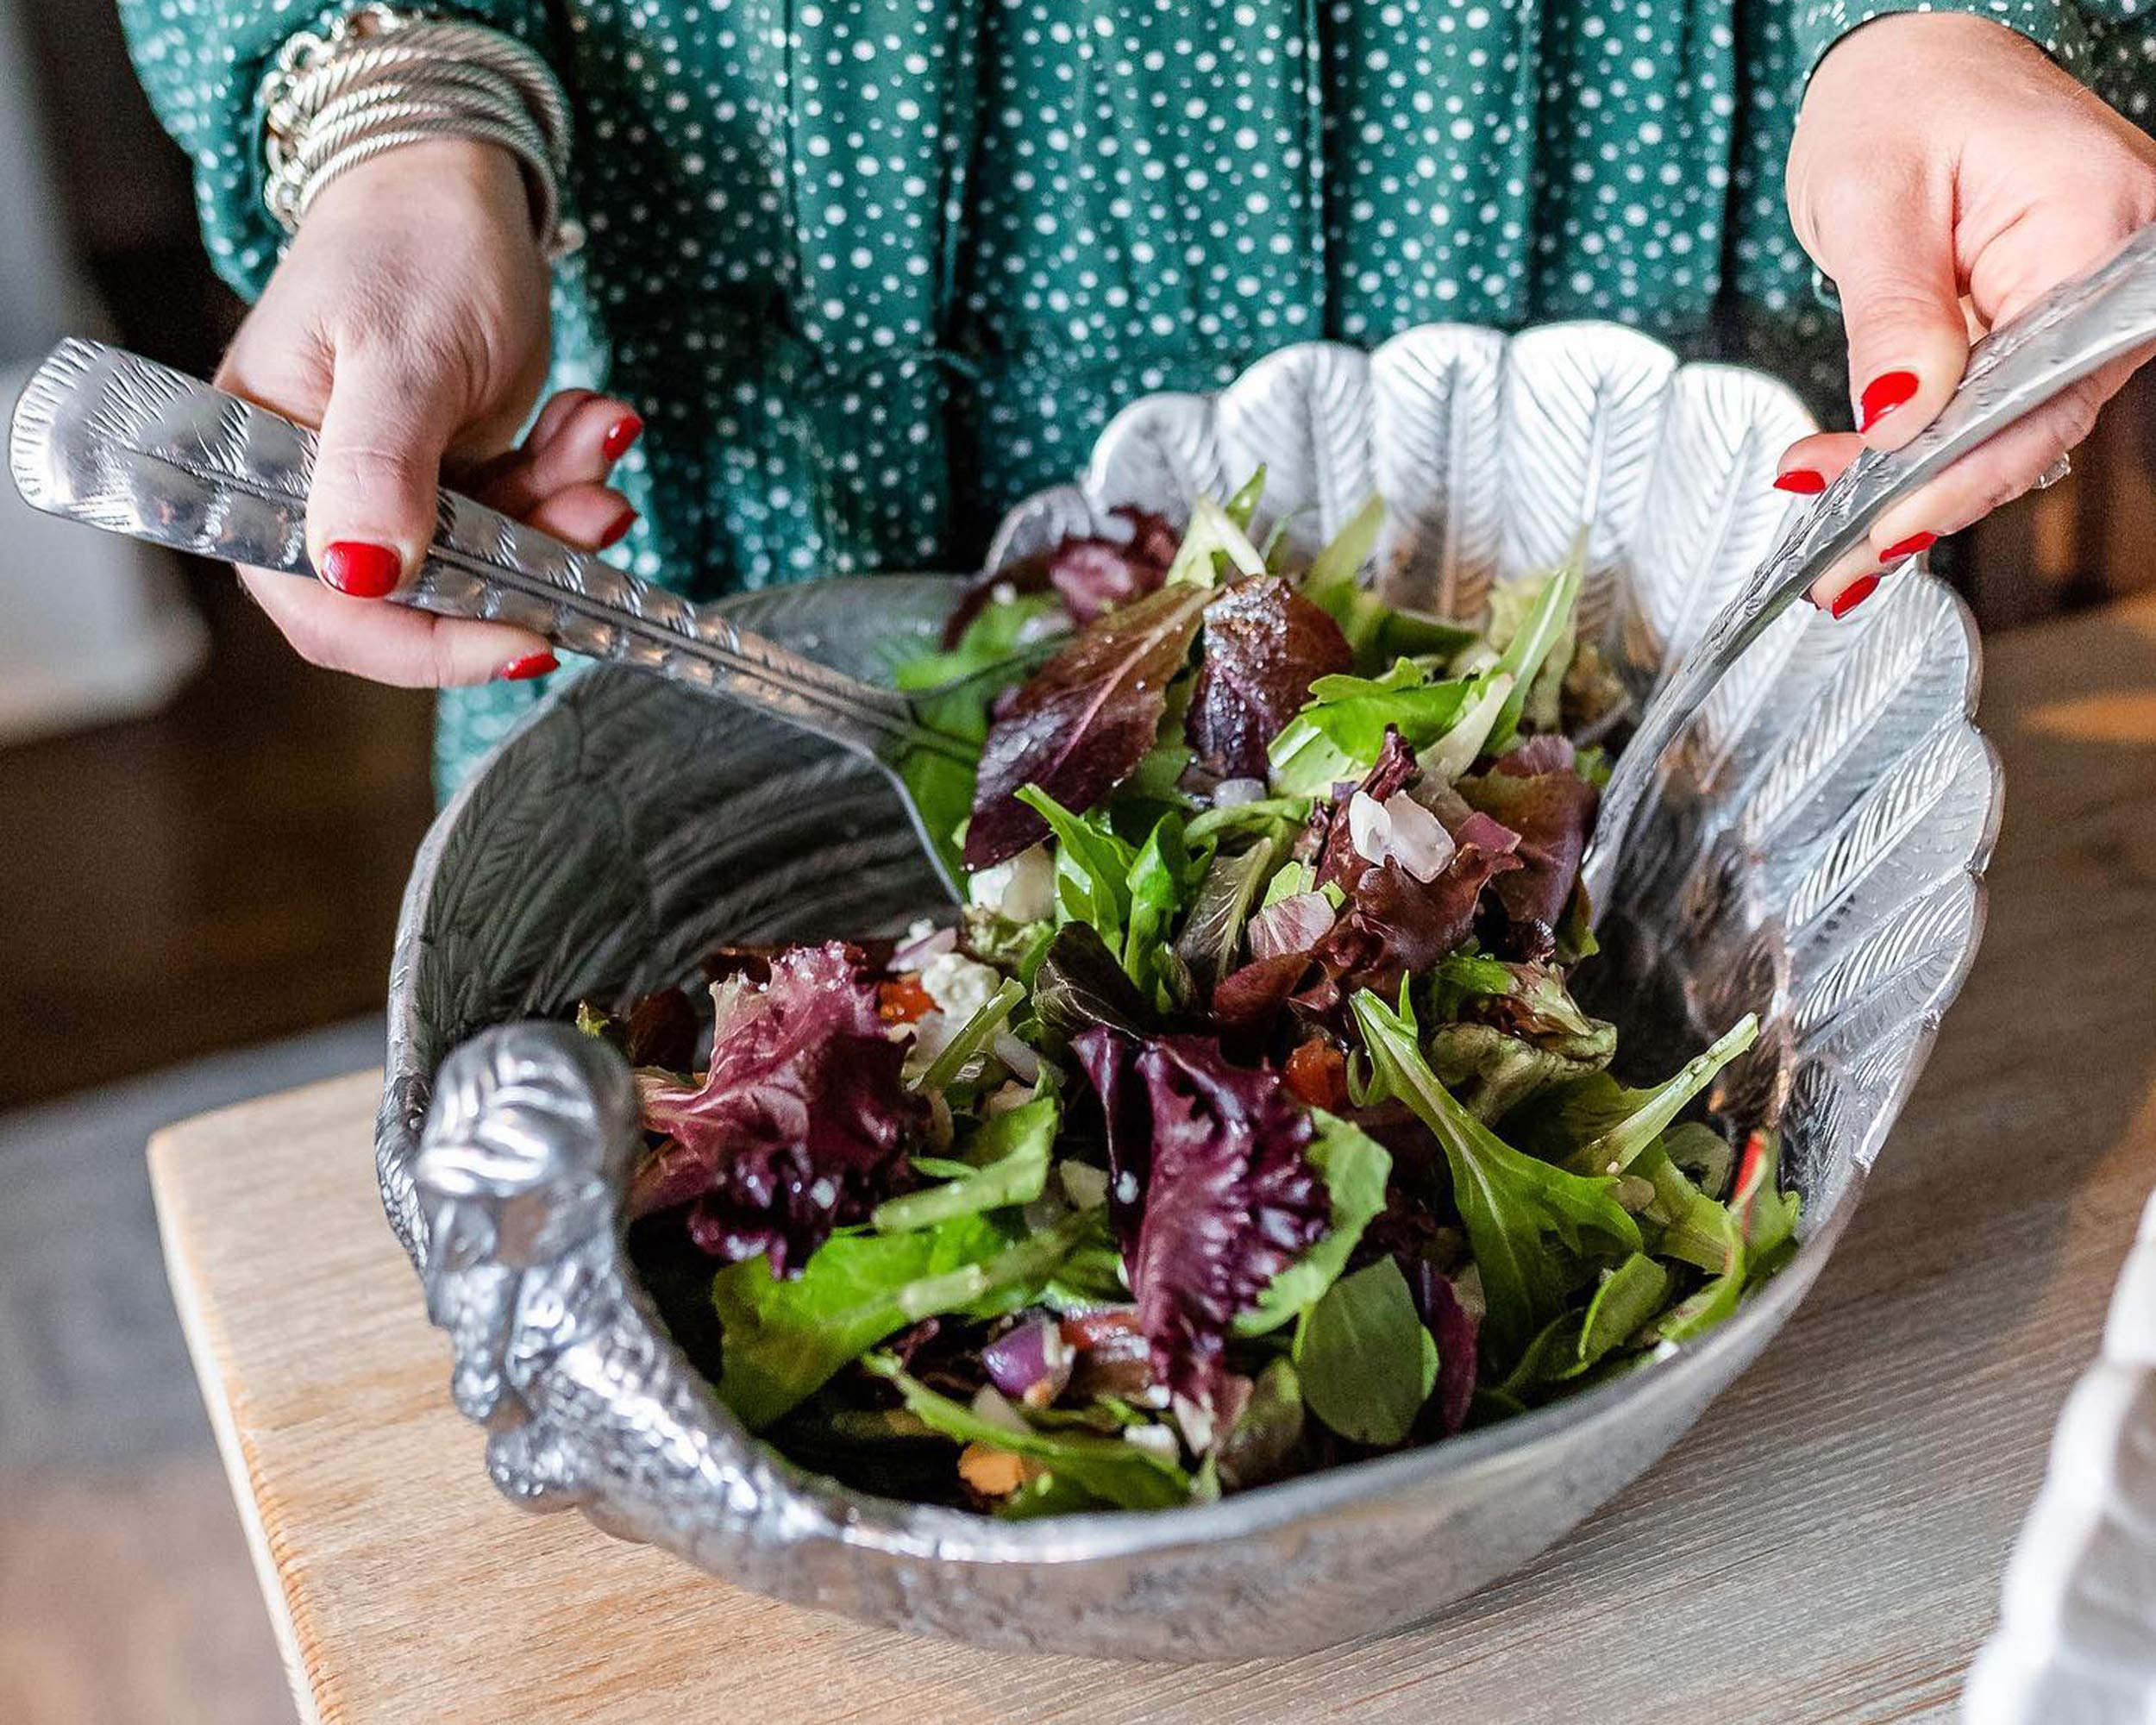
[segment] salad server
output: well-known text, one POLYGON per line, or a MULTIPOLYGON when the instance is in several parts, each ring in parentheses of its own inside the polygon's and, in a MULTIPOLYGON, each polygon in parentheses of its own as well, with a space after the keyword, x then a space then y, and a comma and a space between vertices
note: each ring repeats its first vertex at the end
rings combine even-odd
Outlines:
POLYGON ((2083 278, 2060 285, 1977 345, 1956 393, 1927 429, 1899 451, 1866 450, 1789 528, 1778 546, 1714 619, 1649 702, 1604 791, 1583 876, 1595 915, 1609 904, 1625 839, 1641 812, 1659 760, 1727 672, 1777 617, 1865 538, 1881 514, 1963 455, 2110 361, 2156 339, 2156 226, 2136 234, 2110 260, 2083 278))
MULTIPOLYGON (((9 470, 24 500, 43 511, 185 552, 312 579, 305 516, 317 445, 315 434, 267 410, 150 360, 107 344, 72 337, 60 342, 40 366, 16 405, 9 441, 9 470)), ((906 775, 922 762, 951 761, 969 773, 978 749, 924 719, 920 699, 846 674, 738 626, 715 607, 699 606, 467 497, 442 489, 435 537, 419 569, 388 601, 438 616, 514 624, 579 656, 623 664, 750 707, 872 758, 891 779, 946 890, 964 902, 943 842, 923 819, 906 775)))

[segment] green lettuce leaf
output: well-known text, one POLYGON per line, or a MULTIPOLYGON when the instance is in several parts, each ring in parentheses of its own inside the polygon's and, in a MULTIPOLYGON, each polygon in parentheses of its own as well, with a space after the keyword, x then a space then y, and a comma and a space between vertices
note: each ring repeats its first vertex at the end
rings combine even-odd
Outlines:
POLYGON ((1476 631, 1424 613, 1393 607, 1362 583, 1362 573, 1374 555, 1386 512, 1382 499, 1374 493, 1318 554, 1301 581, 1302 596, 1332 615, 1361 662, 1404 654, 1426 654, 1450 657, 1478 638, 1476 631))
POLYGON ((1056 843, 1056 880, 1060 922, 1084 922, 1095 930, 1112 952, 1121 953, 1130 908, 1130 876, 1138 853, 1112 831, 1104 814, 1075 814, 1035 786, 1028 785, 1016 792, 1017 799, 1031 807, 1046 820, 1056 843))
POLYGON ((889 1355, 871 1355, 862 1364, 895 1385, 907 1409, 933 1429, 961 1443, 975 1443, 1035 1461, 1088 1496, 1120 1509, 1142 1509, 1171 1507, 1189 1501, 1193 1481, 1180 1464, 1124 1439, 1080 1432, 1015 1431, 936 1392, 907 1375, 889 1355))
POLYGON ((720 1397, 751 1430, 760 1430, 791 1410, 867 1348, 924 1316, 949 1314, 989 1317, 1030 1303, 1072 1249, 1104 1227, 1098 1213, 1087 1213, 1044 1233, 1024 1237, 981 1214, 962 1215, 932 1227, 905 1233, 835 1235, 814 1253, 798 1278, 775 1280, 762 1256, 722 1268, 712 1278, 711 1298, 722 1327, 720 1397))
POLYGON ((1391 1156, 1361 1129, 1324 1111, 1309 1110, 1316 1135, 1305 1156, 1325 1181, 1331 1205, 1327 1233, 1297 1260, 1280 1271, 1260 1294, 1254 1306, 1234 1320, 1234 1333, 1246 1337, 1266 1333, 1310 1308, 1337 1281, 1369 1223, 1384 1209, 1391 1156))
POLYGON ((1207 859, 1201 856, 1194 861, 1185 845, 1181 818, 1171 812, 1160 818, 1134 858, 1126 875, 1127 925, 1121 951, 1123 967, 1132 981, 1163 1012, 1171 1009, 1186 991, 1188 972, 1170 945, 1170 932, 1197 890, 1207 859))
POLYGON ((1552 1246, 1552 1239, 1574 1255, 1587 1251, 1586 1239, 1596 1238, 1600 1251, 1625 1254, 1640 1250, 1639 1226, 1614 1198, 1614 1180, 1576 1176, 1514 1150, 1466 1110, 1435 1077, 1419 1047, 1413 1012, 1404 984, 1398 1011, 1366 991, 1351 1002, 1371 1063, 1374 1095, 1400 1100, 1427 1126, 1445 1151, 1454 1191, 1488 1303, 1483 1333, 1494 1358, 1507 1362, 1564 1309, 1571 1268, 1552 1246))
POLYGON ((1304 1316, 1296 1333, 1292 1356, 1306 1405, 1330 1428, 1353 1441, 1381 1447, 1404 1442, 1436 1383, 1438 1363, 1438 1346, 1417 1311, 1405 1277, 1395 1260, 1386 1258, 1335 1283, 1304 1316))
MULTIPOLYGON (((1041 1095, 1022 1106, 984 1120, 969 1139, 956 1178, 882 1202, 874 1211, 870 1221, 878 1233, 892 1233, 932 1226, 963 1216, 1033 1201, 1044 1190, 1059 1120, 1059 1107, 1053 1095, 1041 1095)), ((916 1157, 912 1164, 917 1170, 928 1171, 929 1159, 916 1157)))
POLYGON ((1377 679, 1338 675, 1321 677, 1312 684, 1310 699, 1269 746, 1270 783, 1277 794, 1304 796, 1329 795, 1335 783, 1362 780, 1377 759, 1388 728, 1398 728, 1409 748, 1420 750, 1437 741, 1457 721, 1476 687, 1473 679, 1432 681, 1426 670, 1403 658, 1377 679))
MULTIPOLYGON (((1571 654, 1569 642, 1584 570, 1586 533, 1582 530, 1564 565, 1543 581, 1533 602, 1513 631, 1494 669, 1513 678, 1511 689, 1490 732, 1486 749, 1494 754, 1503 750, 1512 739, 1545 664, 1553 668, 1559 682, 1571 654)), ((1550 699, 1552 705, 1551 729, 1554 729, 1554 687, 1550 699)))

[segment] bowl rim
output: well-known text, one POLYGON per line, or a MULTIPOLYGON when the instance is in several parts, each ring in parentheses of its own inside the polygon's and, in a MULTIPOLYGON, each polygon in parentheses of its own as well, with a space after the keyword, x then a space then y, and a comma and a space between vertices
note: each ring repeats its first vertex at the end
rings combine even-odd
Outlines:
MULTIPOLYGON (((1919 559, 1907 577, 1945 590, 1968 639, 1961 723, 1978 739, 1990 769, 1988 819, 1963 869, 1974 890, 1971 925, 1955 965, 1921 1016, 1901 1079, 1852 1153, 1852 1172, 1821 1225, 1805 1234, 1793 1259, 1727 1319, 1697 1338, 1658 1349, 1624 1375, 1504 1420, 1435 1442, 1249 1489, 1211 1502, 1143 1511, 1106 1510, 1012 1521, 850 1487, 799 1463, 740 1423, 661 1321, 633 1268, 622 1226, 611 1233, 611 1260, 631 1291, 652 1345, 701 1394, 697 1415, 711 1433, 766 1464, 824 1525, 802 1532, 886 1555, 960 1565, 1067 1565, 1145 1555, 1280 1531, 1310 1518, 1476 1471, 1532 1465, 1536 1454, 1570 1433, 1609 1422, 1639 1396, 1679 1395, 1687 1383, 1704 1379, 1720 1389, 1716 1368, 1730 1354, 1748 1364, 1808 1294, 1856 1212, 1877 1154, 1929 1060, 1943 1019, 1974 964, 1986 923, 1985 870, 2000 830, 2005 787, 1998 750, 1974 718, 1982 681, 1981 640, 1967 606, 1919 559)), ((611 684, 636 674, 596 666, 551 688, 479 761, 438 813, 420 844, 399 909, 398 955, 425 919, 439 859, 455 826, 501 757, 580 694, 594 677, 611 684)), ((375 1144, 385 1208, 408 1257, 423 1271, 424 1252, 408 1226, 414 1208, 392 1192, 392 1165, 401 1165, 406 1195, 416 1137, 396 1060, 399 1024, 418 1010, 413 994, 392 975, 389 1017, 391 1052, 375 1144)), ((1495 332, 1508 342, 1532 331, 1599 338, 1612 334, 1668 352, 1667 346, 1627 325, 1580 318, 1495 332)), ((1695 369, 1741 375, 1793 394, 1774 374, 1727 360, 1677 361, 1670 375, 1695 369)), ((1369 357, 1380 350, 1330 340, 1291 343, 1261 357, 1238 376, 1308 348, 1369 357)), ((769 589, 730 594, 712 605, 721 613, 753 609, 769 599, 769 589)), ((988 543, 1004 545, 1014 519, 1050 492, 1044 491, 1008 511, 988 543)), ((817 586, 864 586, 893 578, 883 573, 829 577, 817 586)), ((1432 329, 1481 329, 1486 326, 1424 323, 1390 338, 1395 343, 1432 329)), ((1092 464, 1084 474, 1051 492, 1093 493, 1092 464)), ((1103 428, 1103 442, 1118 422, 1160 392, 1128 405, 1103 428)), ((1184 393, 1192 401, 1217 401, 1219 391, 1184 393)), ((603 1491, 583 1501, 592 1510, 606 1502, 603 1491)), ((935 578, 959 584, 973 577, 953 574, 935 578)))

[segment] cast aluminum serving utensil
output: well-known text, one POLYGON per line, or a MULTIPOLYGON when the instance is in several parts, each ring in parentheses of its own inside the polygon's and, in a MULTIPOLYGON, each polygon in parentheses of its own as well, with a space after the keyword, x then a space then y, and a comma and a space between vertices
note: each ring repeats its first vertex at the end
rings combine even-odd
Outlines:
MULTIPOLYGON (((15 411, 9 444, 10 471, 24 499, 42 511, 185 552, 313 579, 304 522, 317 440, 313 433, 268 411, 165 366, 106 344, 72 338, 59 344, 31 378, 15 411)), ((978 750, 927 722, 913 697, 849 676, 446 488, 440 493, 437 529, 421 568, 389 601, 446 618, 499 621, 528 629, 567 653, 632 667, 764 711, 875 761, 892 778, 948 891, 962 903, 943 846, 913 805, 906 772, 921 756, 941 756, 969 768, 978 750)))
POLYGON ((1606 786, 1583 877, 1594 906, 1605 904, 1615 879, 1620 851, 1664 752, 1737 662, 1776 618, 1845 555, 1858 547, 1886 510, 1981 443, 2112 361, 2156 339, 2156 226, 2136 234, 2109 261, 2087 276, 2061 285, 1976 346, 1956 394, 1923 432, 1896 452, 1866 451, 1789 528, 1783 541, 1714 618, 1648 706, 1606 786))

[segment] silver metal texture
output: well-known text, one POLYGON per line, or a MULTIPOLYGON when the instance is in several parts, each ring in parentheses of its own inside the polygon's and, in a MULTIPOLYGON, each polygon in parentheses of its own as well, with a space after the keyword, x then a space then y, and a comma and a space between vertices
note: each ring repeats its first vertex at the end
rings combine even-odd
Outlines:
MULTIPOLYGON (((275 414, 160 364, 101 343, 71 338, 59 344, 35 373, 16 405, 9 436, 9 470, 25 501, 47 512, 197 555, 313 579, 306 537, 306 505, 317 447, 316 435, 275 414)), ((389 601, 440 616, 506 622, 534 631, 569 654, 624 665, 768 712, 876 761, 912 811, 901 774, 916 751, 971 762, 976 751, 924 722, 912 699, 743 630, 728 614, 692 603, 458 493, 442 491, 436 536, 418 572, 389 601)), ((953 898, 962 898, 935 838, 916 816, 921 842, 953 898)))
MULTIPOLYGON (((1957 392, 1926 429, 1898 451, 1866 450, 1790 527, 1771 555, 1759 564, 1656 691, 1606 789, 1583 875, 1593 906, 1607 903, 1629 829, 1654 783, 1657 762, 1729 670, 1777 618, 1843 557, 1863 543, 1883 513, 1965 455, 2106 364, 2156 340, 2156 226, 2135 234, 2107 262, 2085 276, 2060 285, 1975 347, 1957 392)), ((2063 465, 2037 480, 2040 488, 2065 473, 2063 465)), ((1623 417, 1604 415, 1620 436, 1623 417)))
MULTIPOLYGON (((713 944, 889 932, 938 901, 901 809, 868 763, 757 714, 604 670, 561 687, 487 760, 429 833, 406 896, 392 984, 389 1064, 376 1148, 385 1206, 455 1346, 458 1402, 486 1427, 489 1471, 519 1503, 567 1508, 764 1593, 879 1623, 993 1645, 1181 1660, 1281 1654, 1421 1618, 1526 1562, 1645 1470, 1769 1341, 1825 1264, 1975 950, 2001 788, 1995 758, 1970 722, 1977 679, 1973 630, 1946 588, 1915 569, 1845 624, 1793 611, 1770 627, 1661 768, 1665 787, 1625 857, 1588 998, 1625 1026, 1627 1063, 1656 1075, 1749 1008, 1765 1032, 1710 1099, 1738 1123, 1779 1122, 1806 1214, 1795 1261, 1730 1321, 1633 1376, 1521 1418, 1429 1446, 1181 1510, 1008 1523, 883 1499, 811 1476, 745 1435, 667 1338, 626 1264, 619 1213, 632 1137, 625 1075, 596 1042, 530 1019, 690 978, 713 944)), ((1156 398, 1135 405, 1104 434, 1088 479, 1031 500, 995 537, 997 563, 1077 530, 1109 530, 1119 502, 1184 513, 1190 494, 1270 467, 1267 510, 1306 550, 1338 526, 1373 480, 1394 506, 1379 568, 1395 593, 1470 609, 1492 585, 1549 565, 1589 511, 1595 644, 1642 700, 1777 536, 1790 502, 1771 486, 1777 450, 1810 424, 1781 385, 1731 367, 1684 366, 1636 333, 1577 324, 1517 336, 1443 326, 1409 332, 1372 355, 1329 345, 1282 351, 1216 398, 1156 398)), ((956 586, 919 577, 775 589, 726 603, 728 618, 866 679, 930 642, 956 586)))

